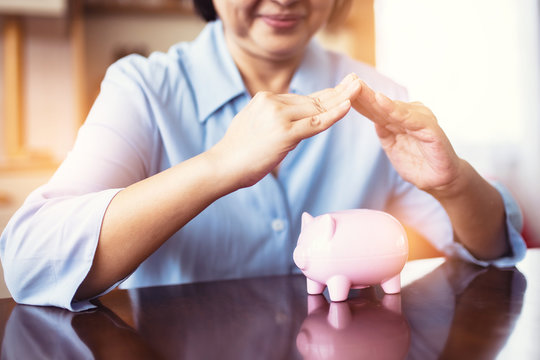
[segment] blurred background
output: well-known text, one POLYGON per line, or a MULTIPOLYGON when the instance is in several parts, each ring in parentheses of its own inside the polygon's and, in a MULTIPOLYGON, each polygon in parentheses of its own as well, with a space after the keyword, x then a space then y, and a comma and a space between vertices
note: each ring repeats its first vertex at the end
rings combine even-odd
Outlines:
MULTIPOLYGON (((348 18, 327 28, 318 38, 326 46, 373 65, 409 89, 411 100, 422 101, 434 111, 460 156, 472 163, 484 176, 504 182, 517 198, 525 215, 525 236, 529 246, 540 246, 540 75, 540 0, 353 0, 348 18)), ((147 55, 154 51, 166 51, 174 43, 195 38, 205 24, 193 12, 190 0, 0 0, 0 232, 31 190, 47 181, 72 146, 75 136, 99 90, 99 86, 107 67, 117 59, 131 53, 147 55)))

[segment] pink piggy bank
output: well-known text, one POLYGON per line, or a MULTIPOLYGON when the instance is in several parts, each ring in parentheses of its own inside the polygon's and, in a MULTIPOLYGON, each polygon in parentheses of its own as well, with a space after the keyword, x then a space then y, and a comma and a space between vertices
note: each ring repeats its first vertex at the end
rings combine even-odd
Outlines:
POLYGON ((327 285, 331 301, 346 301, 350 288, 357 289, 380 284, 385 293, 391 294, 401 292, 400 273, 406 262, 408 254, 408 245, 406 233, 401 224, 392 216, 384 212, 365 209, 354 209, 330 213, 315 217, 303 212, 301 231, 293 257, 296 264, 302 271, 307 279, 307 292, 314 295, 321 294, 327 285))

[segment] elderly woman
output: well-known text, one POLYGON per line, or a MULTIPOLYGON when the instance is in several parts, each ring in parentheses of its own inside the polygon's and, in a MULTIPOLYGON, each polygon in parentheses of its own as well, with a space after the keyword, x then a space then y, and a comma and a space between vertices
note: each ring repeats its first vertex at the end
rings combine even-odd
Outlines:
POLYGON ((454 151, 431 111, 420 103, 408 103, 405 89, 363 64, 323 49, 312 39, 314 34, 348 5, 344 0, 210 0, 193 2, 209 23, 195 41, 175 45, 166 53, 154 53, 148 58, 129 56, 112 65, 104 78, 100 94, 78 136, 74 148, 49 182, 32 193, 1 236, 0 251, 8 286, 16 302, 60 306, 76 311, 91 307, 89 300, 117 286, 135 287, 297 272, 292 259, 303 210, 315 215, 347 208, 368 208, 388 211, 423 235, 444 253, 481 264, 512 265, 524 256, 519 210, 502 186, 489 184, 454 151))

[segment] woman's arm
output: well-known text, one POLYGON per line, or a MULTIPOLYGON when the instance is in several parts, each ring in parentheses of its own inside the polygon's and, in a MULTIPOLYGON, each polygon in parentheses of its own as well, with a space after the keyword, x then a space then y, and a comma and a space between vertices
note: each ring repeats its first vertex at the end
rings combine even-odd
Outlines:
POLYGON ((450 217, 454 229, 456 241, 460 242, 476 257, 481 260, 497 259, 510 251, 506 234, 505 215, 503 201, 499 192, 486 181, 465 161, 457 156, 445 134, 439 126, 433 113, 421 103, 410 103, 394 101, 362 84, 362 89, 352 103, 355 109, 374 122, 382 146, 393 165, 402 178, 434 196, 442 205, 450 217))
POLYGON ((156 250, 172 235, 215 200, 237 189, 255 184, 277 166, 290 150, 294 149, 300 141, 325 130, 345 115, 350 109, 350 99, 356 96, 360 88, 359 80, 349 76, 339 86, 308 96, 285 94, 258 93, 250 102, 233 120, 224 138, 209 150, 160 173, 125 188, 114 197, 106 210, 92 267, 77 291, 76 299, 84 299, 97 295, 131 273, 143 261, 156 250))
POLYGON ((473 167, 464 160, 460 159, 460 173, 454 182, 444 189, 436 189, 429 191, 442 205, 451 219, 455 234, 455 240, 461 242, 478 260, 493 260, 510 254, 510 246, 507 236, 504 205, 501 195, 496 189, 477 173, 473 167))

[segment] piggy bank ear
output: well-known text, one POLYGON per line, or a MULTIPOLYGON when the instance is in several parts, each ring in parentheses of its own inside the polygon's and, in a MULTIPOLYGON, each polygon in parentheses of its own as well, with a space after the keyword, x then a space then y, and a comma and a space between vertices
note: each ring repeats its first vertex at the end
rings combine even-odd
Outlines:
POLYGON ((320 222, 322 231, 324 232, 324 236, 329 240, 331 240, 332 239, 336 229, 336 223, 334 218, 329 214, 325 214, 320 217, 320 222))
POLYGON ((314 218, 313 216, 306 212, 303 212, 301 219, 301 230, 304 230, 306 226, 313 222, 314 218))

